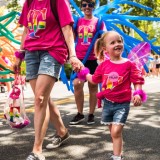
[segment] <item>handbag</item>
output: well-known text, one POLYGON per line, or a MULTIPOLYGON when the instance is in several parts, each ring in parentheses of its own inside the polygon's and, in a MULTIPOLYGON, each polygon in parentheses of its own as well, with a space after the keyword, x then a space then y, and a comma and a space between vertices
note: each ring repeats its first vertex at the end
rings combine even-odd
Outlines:
POLYGON ((9 94, 6 102, 4 106, 4 117, 9 125, 13 128, 21 129, 30 124, 30 121, 25 112, 24 97, 22 86, 22 77, 20 75, 16 75, 15 78, 12 89, 11 90, 9 94))

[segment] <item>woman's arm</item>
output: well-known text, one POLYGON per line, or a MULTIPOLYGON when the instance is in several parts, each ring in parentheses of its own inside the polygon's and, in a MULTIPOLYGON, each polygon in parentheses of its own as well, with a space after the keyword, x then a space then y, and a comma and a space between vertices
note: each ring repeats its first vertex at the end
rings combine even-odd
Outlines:
POLYGON ((24 27, 24 28, 21 40, 20 50, 24 50, 24 42, 28 31, 26 27, 24 27))
POLYGON ((72 31, 72 27, 71 25, 67 25, 63 27, 62 26, 62 30, 67 46, 68 46, 69 54, 69 60, 71 64, 73 69, 75 72, 79 72, 80 70, 83 66, 82 62, 77 58, 75 50, 74 38, 73 29, 72 31))
MULTIPOLYGON (((15 62, 13 66, 13 70, 15 73, 19 73, 20 72, 20 68, 22 61, 22 59, 17 57, 16 58, 15 62)), ((20 49, 19 52, 23 52, 20 54, 23 54, 24 48, 24 43, 27 33, 27 29, 25 26, 22 34, 20 49)))

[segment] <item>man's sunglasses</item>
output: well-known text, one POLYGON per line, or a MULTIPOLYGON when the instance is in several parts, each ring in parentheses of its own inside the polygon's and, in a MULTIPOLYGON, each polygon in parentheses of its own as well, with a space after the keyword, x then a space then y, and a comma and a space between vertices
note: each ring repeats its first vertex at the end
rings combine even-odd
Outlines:
POLYGON ((94 4, 93 3, 90 3, 86 4, 82 4, 82 8, 83 6, 84 8, 88 6, 90 8, 94 8, 94 4))

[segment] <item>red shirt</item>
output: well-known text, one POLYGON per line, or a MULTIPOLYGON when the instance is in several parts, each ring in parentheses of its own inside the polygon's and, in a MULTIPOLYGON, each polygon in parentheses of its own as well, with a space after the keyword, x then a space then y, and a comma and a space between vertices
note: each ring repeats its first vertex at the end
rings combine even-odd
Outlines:
POLYGON ((71 25, 73 24, 73 20, 69 6, 69 1, 67 0, 57 0, 56 4, 58 15, 59 24, 53 14, 51 9, 50 0, 42 0, 44 1, 33 0, 33 1, 29 7, 28 9, 27 0, 24 4, 22 12, 20 18, 19 23, 23 25, 28 28, 29 33, 27 35, 24 44, 24 49, 31 51, 40 50, 47 50, 56 60, 62 64, 66 61, 68 54, 67 48, 63 34, 61 30, 61 28, 67 25, 71 25))
POLYGON ((131 101, 131 83, 136 84, 144 84, 144 79, 142 75, 140 70, 137 67, 135 63, 130 61, 126 59, 123 63, 115 63, 109 60, 107 60, 101 63, 97 68, 95 72, 92 77, 93 82, 96 83, 102 83, 102 91, 104 91, 104 97, 109 100, 112 101, 119 103, 127 102, 131 101))

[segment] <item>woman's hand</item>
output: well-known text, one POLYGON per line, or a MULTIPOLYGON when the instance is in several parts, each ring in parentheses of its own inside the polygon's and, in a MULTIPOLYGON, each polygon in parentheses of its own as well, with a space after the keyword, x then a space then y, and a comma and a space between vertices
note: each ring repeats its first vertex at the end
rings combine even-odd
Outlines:
POLYGON ((75 56, 72 57, 71 56, 69 60, 71 65, 72 65, 72 69, 76 72, 79 72, 80 71, 82 67, 84 67, 83 63, 75 56))

